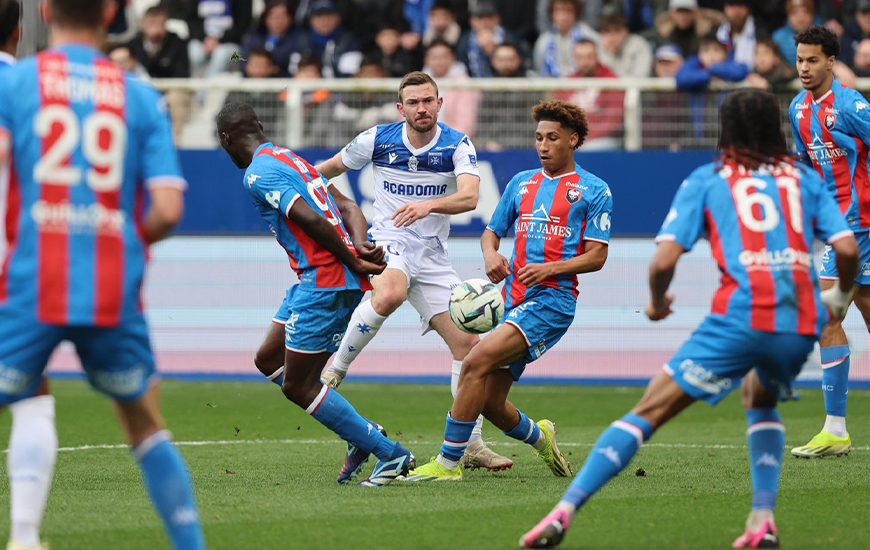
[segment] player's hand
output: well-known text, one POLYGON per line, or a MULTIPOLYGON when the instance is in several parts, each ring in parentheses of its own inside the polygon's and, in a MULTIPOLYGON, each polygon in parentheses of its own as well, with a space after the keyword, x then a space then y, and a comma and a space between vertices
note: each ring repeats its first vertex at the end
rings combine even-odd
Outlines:
POLYGON ((485 267, 486 274, 490 281, 497 284, 506 278, 509 274, 509 262, 505 257, 497 252, 491 252, 484 255, 485 267))
POLYGON ((650 320, 655 321, 659 321, 668 317, 674 311, 670 308, 675 298, 673 294, 665 294, 661 302, 657 303, 650 300, 645 309, 645 313, 650 320))
POLYGON ((530 287, 541 282, 547 278, 556 275, 552 265, 548 264, 533 264, 527 264, 518 270, 517 277, 520 282, 527 287, 530 287))
POLYGON ((834 286, 821 292, 821 300, 829 312, 830 317, 830 321, 841 321, 846 315, 854 293, 854 287, 848 292, 844 292, 840 289, 839 284, 835 284, 834 286))
POLYGON ((394 222, 395 227, 405 227, 409 226, 418 220, 428 216, 431 212, 431 207, 428 201, 410 202, 403 205, 395 211, 391 218, 394 222))
POLYGON ((218 38, 211 36, 207 36, 203 42, 204 50, 207 55, 211 55, 216 48, 221 44, 218 38))
POLYGON ((376 246, 370 241, 365 241, 354 245, 355 250, 361 259, 380 265, 384 263, 385 252, 383 248, 384 247, 376 246))
POLYGON ((361 274, 374 275, 380 275, 386 268, 386 263, 378 264, 363 259, 357 258, 357 262, 352 266, 351 266, 354 271, 361 274))

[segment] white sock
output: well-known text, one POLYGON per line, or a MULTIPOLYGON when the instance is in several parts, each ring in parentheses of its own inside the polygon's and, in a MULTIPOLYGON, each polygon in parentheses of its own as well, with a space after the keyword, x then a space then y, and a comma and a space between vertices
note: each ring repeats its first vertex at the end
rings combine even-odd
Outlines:
POLYGON ((846 426, 846 421, 845 417, 827 415, 823 430, 837 437, 846 437, 847 433, 846 426))
POLYGON ((40 543, 39 531, 53 475, 58 446, 57 434, 55 426, 55 401, 53 396, 47 395, 26 399, 11 405, 12 424, 7 461, 7 465, 10 487, 11 528, 10 539, 26 547, 36 546, 40 543))
MULTIPOLYGON (((452 395, 455 399, 458 387, 458 383, 462 365, 462 360, 452 360, 451 377, 451 389, 452 395)), ((481 414, 477 419, 476 424, 468 441, 469 445, 482 439, 482 426, 484 418, 481 414)))
POLYGON ((447 468, 452 470, 458 466, 458 461, 451 460, 445 457, 441 453, 436 457, 436 461, 443 466, 447 468))
MULTIPOLYGON (((538 438, 535 442, 531 443, 532 447, 536 450, 541 450, 544 446, 546 442, 545 436, 543 431, 541 430, 538 438)), ((531 420, 530 418, 530 422, 534 422, 531 420)))
POLYGON ((367 300, 359 305, 353 313, 347 330, 333 361, 328 370, 339 373, 342 377, 346 376, 350 364, 374 337, 387 317, 379 315, 371 305, 371 300, 367 300))

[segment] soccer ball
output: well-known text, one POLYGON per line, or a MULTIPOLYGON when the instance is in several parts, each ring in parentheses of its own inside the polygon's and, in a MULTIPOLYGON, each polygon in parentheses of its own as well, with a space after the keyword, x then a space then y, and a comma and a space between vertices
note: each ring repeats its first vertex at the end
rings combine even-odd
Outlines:
POLYGON ((461 283, 453 289, 450 300, 449 307, 450 316, 455 325, 461 330, 468 333, 479 334, 485 333, 493 329, 499 322, 504 313, 504 302, 500 291, 494 283, 481 279, 470 279, 461 283))

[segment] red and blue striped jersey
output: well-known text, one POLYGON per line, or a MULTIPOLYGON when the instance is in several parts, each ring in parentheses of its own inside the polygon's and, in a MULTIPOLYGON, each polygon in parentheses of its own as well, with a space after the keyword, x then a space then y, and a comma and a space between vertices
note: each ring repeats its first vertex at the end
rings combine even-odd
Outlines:
POLYGON ((328 190, 326 182, 313 166, 290 150, 267 143, 258 147, 244 177, 244 183, 256 207, 287 254, 291 267, 299 277, 300 285, 309 290, 334 291, 348 289, 371 290, 371 286, 367 275, 357 274, 316 242, 288 217, 290 210, 297 200, 301 199, 330 222, 350 250, 356 253, 337 206, 328 190))
POLYGON ((840 211, 854 231, 870 229, 870 180, 868 176, 870 139, 870 105, 858 91, 843 86, 835 79, 830 90, 816 101, 809 90, 801 93, 790 103, 789 116, 797 153, 808 156, 817 172, 827 184, 830 194, 836 198, 840 211))
MULTIPOLYGON (((611 191, 605 182, 585 170, 551 178, 539 169, 519 172, 509 182, 487 228, 500 237, 505 237, 513 226, 515 235, 514 249, 510 263, 510 271, 503 290, 507 309, 520 304, 532 290, 523 285, 515 276, 524 265, 568 260, 584 253, 586 240, 609 244, 612 208, 611 191)), ((545 279, 538 285, 569 291, 576 299, 578 282, 576 275, 560 275, 545 279)))
POLYGON ((0 277, 0 304, 35 314, 39 321, 50 324, 111 327, 141 313, 140 291, 148 252, 139 227, 145 189, 163 186, 184 187, 168 117, 162 98, 152 87, 127 74, 96 50, 82 45, 68 45, 50 49, 5 70, 0 85, 0 156, 12 163, 12 177, 0 200, 5 208, 3 265, 0 277))
POLYGON ((829 318, 820 300, 818 277, 813 265, 812 242, 815 237, 831 243, 852 233, 818 175, 809 166, 784 163, 775 166, 763 165, 754 171, 732 163, 721 164, 711 163, 696 169, 679 187, 656 241, 674 241, 689 251, 700 237, 706 236, 721 273, 720 286, 713 298, 711 312, 760 331, 818 335, 829 318))

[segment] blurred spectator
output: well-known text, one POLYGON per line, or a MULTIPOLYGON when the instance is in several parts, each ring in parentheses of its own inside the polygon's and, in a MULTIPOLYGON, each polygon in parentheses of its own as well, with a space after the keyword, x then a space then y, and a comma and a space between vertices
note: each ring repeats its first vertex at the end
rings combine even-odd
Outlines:
POLYGON ((270 52, 263 46, 255 46, 248 54, 247 61, 244 68, 244 76, 247 78, 261 79, 279 76, 280 68, 276 65, 270 52))
POLYGON ((771 39, 763 39, 757 42, 754 62, 755 72, 747 76, 747 80, 753 87, 770 90, 785 90, 791 82, 797 78, 798 74, 795 65, 787 63, 783 58, 777 44, 771 39))
MULTIPOLYGON (((391 92, 371 92, 365 91, 354 96, 354 103, 360 107, 355 109, 349 120, 356 132, 361 132, 376 125, 396 122, 400 116, 396 108, 395 94, 391 92)), ((388 76, 385 70, 377 56, 365 56, 362 62, 360 69, 354 78, 384 78, 388 76)), ((350 109, 346 109, 344 114, 349 114, 350 109)))
MULTIPOLYGON (((598 29, 603 10, 603 6, 606 0, 578 0, 577 19, 582 21, 592 29, 598 29)), ((542 34, 550 29, 552 22, 550 0, 537 0, 537 6, 536 23, 539 33, 542 34)))
POLYGON ((141 24, 142 29, 129 44, 129 50, 138 62, 152 78, 189 78, 191 74, 187 43, 175 34, 168 31, 166 27, 168 16, 166 9, 159 5, 152 7, 145 11, 141 24))
MULTIPOLYGON (((609 0, 610 13, 620 13, 624 18, 630 33, 641 33, 653 27, 654 19, 657 13, 653 4, 657 4, 663 0, 609 0)), ((607 7, 604 12, 607 13, 607 7)))
POLYGON ((442 82, 452 80, 468 80, 468 75, 465 66, 457 60, 451 47, 445 42, 436 40, 430 44, 425 53, 423 71, 430 75, 439 85, 439 95, 444 99, 439 116, 439 121, 474 138, 476 128, 478 108, 480 97, 479 91, 471 89, 446 89, 441 86, 442 82))
POLYGON ((136 13, 131 3, 126 0, 110 0, 117 5, 114 19, 107 30, 106 41, 111 45, 123 44, 128 42, 137 34, 136 13))
POLYGON ((698 7, 697 0, 669 0, 669 7, 668 11, 657 16, 655 20, 657 35, 656 40, 657 44, 672 43, 678 46, 685 56, 692 56, 698 53, 701 39, 715 31, 725 19, 723 14, 717 11, 698 7))
MULTIPOLYGON (((240 102, 249 104, 257 111, 259 119, 263 124, 266 135, 282 144, 287 138, 286 110, 283 105, 285 98, 285 94, 272 91, 232 91, 227 96, 225 102, 240 102)), ((275 77, 279 72, 279 68, 275 65, 271 54, 262 46, 256 46, 249 52, 244 71, 245 78, 260 79, 275 77)))
POLYGON ((864 38, 859 44, 855 52, 854 58, 853 69, 856 75, 863 78, 870 77, 870 38, 864 38))
POLYGON ((467 23, 467 16, 468 0, 405 0, 403 12, 404 16, 410 27, 411 32, 421 36, 427 31, 430 23, 430 14, 435 5, 442 5, 451 12, 461 27, 467 23))
POLYGON ((787 21, 785 25, 775 31, 772 35, 772 37, 779 47, 783 57, 788 63, 795 64, 797 48, 792 37, 810 26, 813 22, 814 12, 814 4, 813 0, 788 0, 786 5, 787 15, 787 21))
MULTIPOLYGON (((624 101, 624 92, 590 88, 567 92, 557 92, 556 96, 576 104, 586 111, 589 124, 589 132, 583 148, 592 149, 605 149, 621 147, 624 101)), ((590 40, 580 40, 574 47, 576 72, 570 76, 574 78, 617 78, 616 74, 609 68, 600 63, 596 44, 590 40)))
POLYGON ((523 51, 527 50, 529 44, 533 44, 538 35, 537 23, 536 20, 538 7, 537 2, 530 0, 517 1, 515 0, 490 0, 495 4, 500 17, 502 26, 510 30, 517 36, 520 41, 518 45, 522 47, 523 51))
POLYGON ((841 39, 841 54, 839 59, 847 65, 852 66, 856 50, 860 42, 865 39, 870 37, 870 0, 858 0, 855 15, 855 22, 846 29, 841 39))
POLYGON ((493 71, 492 76, 502 78, 511 78, 533 76, 535 75, 525 70, 522 55, 518 47, 512 42, 507 41, 495 47, 491 60, 493 71))
POLYGON ((131 51, 129 46, 124 44, 111 47, 108 51, 108 56, 112 62, 126 71, 143 80, 149 80, 150 76, 143 66, 141 65, 131 51))
POLYGON ((291 55, 290 72, 295 75, 296 65, 301 57, 307 55, 317 56, 321 61, 321 70, 324 78, 346 77, 356 74, 359 68, 362 57, 359 43, 354 35, 341 27, 341 17, 332 1, 328 0, 317 0, 311 4, 311 14, 309 20, 310 29, 300 34, 298 50, 291 55))
POLYGON ((462 30, 456 19, 454 12, 452 11, 449 3, 444 0, 437 0, 432 6, 428 18, 428 27, 422 37, 422 43, 425 48, 434 40, 439 39, 445 41, 452 47, 456 46, 462 34, 462 30))
POLYGON ((712 81, 718 80, 730 82, 739 82, 745 79, 748 73, 747 67, 743 64, 735 62, 729 55, 727 48, 714 37, 706 37, 701 42, 698 54, 687 59, 675 76, 678 89, 685 90, 697 90, 705 87, 712 81))
POLYGON ((753 71, 756 45, 760 29, 757 26, 751 10, 750 0, 725 0, 724 11, 726 19, 719 27, 716 35, 719 41, 733 51, 733 57, 736 62, 745 64, 749 70, 753 71))
POLYGON ((507 40, 516 43, 520 41, 515 34, 501 26, 500 16, 494 3, 490 0, 478 0, 470 11, 470 30, 463 34, 457 45, 456 51, 458 60, 465 64, 471 77, 478 78, 492 77, 491 57, 496 46, 507 40))
POLYGON ((245 72, 245 59, 249 58, 251 51, 258 47, 263 47, 271 56, 274 63, 279 68, 279 75, 285 77, 289 76, 290 57, 297 46, 297 33, 292 29, 293 21, 293 14, 284 0, 271 0, 266 6, 259 19, 258 25, 247 37, 241 49, 242 60, 240 64, 242 71, 245 72))
POLYGON ((613 70, 619 77, 646 77, 651 74, 653 53, 649 44, 643 37, 630 34, 623 15, 615 14, 602 17, 600 41, 601 46, 600 57, 602 63, 613 70))
POLYGON ((189 13, 186 20, 189 28, 190 40, 188 45, 191 73, 196 75, 203 69, 205 77, 211 77, 226 71, 231 67, 232 54, 237 51, 244 35, 251 26, 253 9, 251 0, 188 0, 189 13))
POLYGON ((656 49, 655 53, 654 76, 660 78, 674 78, 682 65, 684 61, 683 55, 677 46, 673 44, 663 44, 656 49))
POLYGON ((375 36, 375 43, 379 52, 379 60, 387 76, 394 77, 401 77, 408 73, 418 69, 422 64, 422 56, 418 48, 411 52, 402 47, 402 32, 396 23, 384 23, 375 36))
POLYGON ((582 40, 599 41, 599 34, 584 22, 580 21, 582 10, 582 4, 580 0, 548 0, 548 12, 552 25, 550 29, 540 35, 535 44, 533 58, 535 71, 542 76, 565 76, 573 74, 576 70, 574 62, 574 45, 582 40))
MULTIPOLYGON (((373 47, 376 34, 385 23, 404 29, 408 26, 403 14, 404 0, 352 0, 353 11, 352 18, 342 17, 344 27, 355 35, 363 50, 367 51, 373 47)), ((420 40, 420 35, 415 34, 413 44, 407 49, 412 49, 418 45, 420 40)), ((338 12, 343 15, 343 10, 338 12)))

